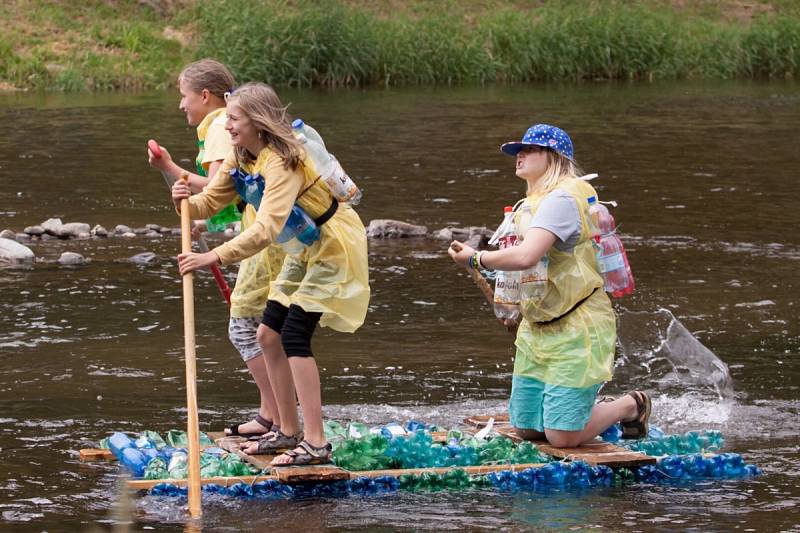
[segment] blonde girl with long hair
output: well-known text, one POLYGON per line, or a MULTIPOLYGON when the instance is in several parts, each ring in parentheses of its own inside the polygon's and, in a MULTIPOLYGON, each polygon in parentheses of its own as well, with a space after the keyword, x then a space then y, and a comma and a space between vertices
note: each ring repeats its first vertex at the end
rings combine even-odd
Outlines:
MULTIPOLYGON (((634 391, 616 400, 608 398, 595 405, 596 396, 603 383, 611 379, 616 337, 616 318, 609 299, 603 289, 603 280, 597 264, 592 238, 595 233, 590 221, 588 198, 598 194, 586 181, 579 179, 581 172, 573 157, 573 143, 564 130, 546 124, 536 124, 527 130, 521 141, 505 143, 501 148, 504 153, 515 157, 517 176, 526 182, 527 196, 516 218, 519 244, 513 247, 492 251, 477 251, 455 240, 448 251, 455 262, 464 266, 509 271, 522 271, 520 312, 509 414, 518 435, 527 440, 546 440, 557 447, 573 447, 590 441, 613 424, 621 422, 624 438, 639 438, 647 435, 651 404, 649 396, 641 391, 634 391)), ((512 329, 518 325, 507 318, 504 324, 512 329)))
MULTIPOLYGON (((162 147, 162 157, 156 158, 150 153, 150 164, 176 180, 184 175, 188 176, 189 189, 194 193, 200 193, 220 168, 224 160, 232 151, 230 136, 226 130, 225 96, 235 85, 234 76, 225 65, 212 59, 202 59, 186 66, 177 79, 181 97, 179 107, 185 114, 189 125, 196 126, 198 151, 196 159, 196 173, 186 171, 174 162, 166 149, 162 147)), ((226 434, 248 437, 260 436, 281 424, 276 403, 268 377, 266 364, 256 337, 256 333, 271 281, 279 272, 284 254, 279 247, 269 247, 258 254, 245 260, 240 264, 234 289, 231 295, 230 316, 228 328, 229 339, 239 353, 257 386, 259 393, 259 410, 253 419, 243 423, 235 423, 225 430, 226 434)), ((248 205, 241 213, 242 228, 250 227, 255 218, 255 210, 248 205)), ((195 228, 195 235, 204 229, 205 222, 200 221, 195 228)), ((226 210, 238 210, 236 205, 228 205, 226 210)))
POLYGON ((229 264, 250 256, 276 241, 295 207, 300 207, 319 228, 319 238, 293 255, 287 255, 277 279, 272 283, 257 336, 265 357, 281 420, 281 427, 258 440, 242 447, 247 454, 273 454, 286 451, 272 461, 274 465, 316 464, 330 462, 332 448, 324 436, 319 372, 311 347, 311 339, 317 324, 343 332, 354 332, 364 321, 369 300, 366 232, 361 220, 352 208, 336 201, 293 134, 286 108, 269 85, 249 82, 231 94, 227 102, 227 127, 235 150, 224 162, 221 169, 202 193, 189 198, 189 188, 177 182, 173 189, 173 200, 178 208, 182 199, 188 198, 192 218, 202 218, 217 211, 237 196, 237 189, 251 204, 258 204, 256 219, 252 226, 235 238, 204 254, 180 254, 179 267, 182 274, 219 262, 229 264), (254 196, 243 188, 243 183, 258 184, 263 190, 254 196), (295 399, 302 409, 304 426, 301 430, 295 399))

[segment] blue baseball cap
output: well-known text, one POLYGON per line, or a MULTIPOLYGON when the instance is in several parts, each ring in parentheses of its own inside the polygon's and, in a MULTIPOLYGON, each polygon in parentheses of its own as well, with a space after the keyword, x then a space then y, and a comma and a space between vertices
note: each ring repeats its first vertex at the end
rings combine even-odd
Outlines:
POLYGON ((568 134, 559 128, 546 124, 535 124, 528 129, 520 142, 505 142, 501 147, 501 151, 508 155, 514 156, 525 147, 533 145, 548 148, 570 159, 573 159, 573 144, 568 134))

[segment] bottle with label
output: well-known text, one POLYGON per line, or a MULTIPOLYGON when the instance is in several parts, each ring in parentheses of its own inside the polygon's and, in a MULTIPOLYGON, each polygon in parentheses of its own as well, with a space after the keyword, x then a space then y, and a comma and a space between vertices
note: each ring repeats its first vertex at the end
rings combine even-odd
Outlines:
MULTIPOLYGON (((505 271, 497 270, 494 297, 494 312, 497 317, 503 319, 515 319, 519 318, 520 288, 520 271, 505 271)), ((517 241, 517 230, 513 220, 514 215, 512 206, 505 206, 504 211, 504 220, 501 226, 501 232, 498 236, 497 242, 500 249, 505 249, 515 246, 517 241)))
POLYGON ((320 239, 320 231, 314 221, 302 208, 295 204, 292 209, 282 230, 276 239, 278 243, 289 255, 298 255, 304 250, 305 246, 309 246, 320 239))
POLYGON ((597 256, 598 267, 604 279, 604 289, 613 297, 618 298, 633 292, 634 288, 633 277, 622 242, 616 234, 615 223, 614 219, 606 207, 598 202, 595 196, 588 197, 589 209, 589 216, 592 224, 597 232, 594 238, 598 245, 597 256))
MULTIPOLYGON (((547 287, 548 279, 548 274, 549 258, 546 253, 534 266, 520 272, 520 299, 528 301, 539 301, 544 295, 547 287)), ((521 207, 520 218, 520 222, 523 228, 527 228, 532 218, 530 206, 526 201, 521 207)))
POLYGON ((360 190, 346 173, 334 156, 327 151, 320 135, 300 119, 296 119, 292 124, 294 135, 303 144, 309 158, 332 194, 340 202, 355 205, 359 203, 362 195, 360 190))

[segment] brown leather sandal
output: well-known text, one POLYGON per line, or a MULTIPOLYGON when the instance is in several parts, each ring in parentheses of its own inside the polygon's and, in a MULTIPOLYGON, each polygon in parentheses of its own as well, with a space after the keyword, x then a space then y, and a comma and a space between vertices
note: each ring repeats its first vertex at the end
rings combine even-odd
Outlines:
POLYGON ((636 401, 637 409, 637 418, 633 420, 620 422, 622 433, 621 439, 639 439, 647 437, 649 430, 649 419, 652 407, 649 395, 642 391, 634 391, 626 393, 636 401))
POLYGON ((274 455, 296 447, 303 438, 302 430, 294 435, 286 435, 280 429, 273 433, 269 433, 257 441, 257 447, 255 452, 252 453, 244 452, 250 455, 259 455, 263 454, 270 455, 274 455))
POLYGON ((306 440, 302 440, 295 448, 286 452, 282 456, 287 456, 291 458, 291 462, 287 463, 277 463, 273 460, 271 466, 281 467, 286 466, 296 466, 313 465, 328 464, 332 462, 332 445, 328 443, 320 447, 316 447, 312 445, 306 440))

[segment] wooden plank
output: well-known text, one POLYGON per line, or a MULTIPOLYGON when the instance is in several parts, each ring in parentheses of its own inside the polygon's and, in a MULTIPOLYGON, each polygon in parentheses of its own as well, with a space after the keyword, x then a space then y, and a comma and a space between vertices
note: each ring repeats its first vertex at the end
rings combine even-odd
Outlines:
POLYGON ((469 475, 479 475, 508 470, 513 471, 520 471, 529 468, 539 468, 548 463, 530 463, 528 464, 508 464, 486 465, 459 467, 438 467, 406 469, 397 469, 366 471, 356 471, 350 472, 352 478, 365 477, 373 478, 383 476, 399 477, 403 475, 419 475, 425 473, 433 473, 441 475, 456 470, 463 470, 469 475))
POLYGON ((496 414, 494 415, 475 415, 464 419, 464 423, 476 427, 480 428, 486 426, 490 418, 494 418, 495 424, 502 423, 510 423, 509 416, 506 414, 496 414))
POLYGON ((216 445, 221 448, 240 457, 243 461, 262 471, 271 471, 271 462, 275 456, 263 454, 255 455, 250 455, 243 452, 240 448, 240 444, 246 440, 242 437, 222 436, 215 439, 216 445))
MULTIPOLYGON (((240 482, 250 484, 277 478, 272 475, 260 475, 258 476, 215 477, 205 478, 201 478, 201 484, 218 484, 226 487, 240 482)), ((132 479, 126 481, 127 488, 137 490, 148 490, 159 484, 167 484, 179 486, 187 486, 188 479, 164 479, 154 480, 132 479)))
POLYGON ((116 458, 113 454, 110 449, 101 449, 90 448, 79 450, 79 458, 81 461, 116 460, 116 458))
POLYGON ((350 479, 352 476, 350 472, 330 464, 329 465, 273 467, 276 476, 278 480, 285 483, 325 482, 350 479))

